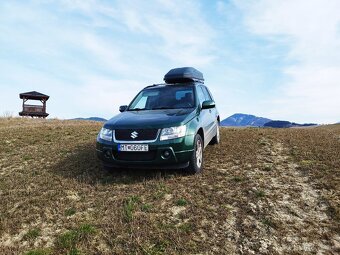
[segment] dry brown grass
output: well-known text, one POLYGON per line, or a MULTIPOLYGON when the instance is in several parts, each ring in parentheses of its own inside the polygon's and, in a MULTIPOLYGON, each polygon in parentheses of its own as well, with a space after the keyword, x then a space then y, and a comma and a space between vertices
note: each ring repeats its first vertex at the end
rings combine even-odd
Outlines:
POLYGON ((339 206, 340 126, 328 126, 309 129, 288 129, 282 130, 249 128, 241 129, 225 128, 221 130, 222 142, 219 146, 208 147, 205 156, 205 172, 197 176, 186 175, 183 171, 129 170, 103 171, 95 155, 95 139, 101 123, 72 121, 16 119, 0 119, 0 254, 116 254, 306 254, 337 254, 339 250, 339 206))

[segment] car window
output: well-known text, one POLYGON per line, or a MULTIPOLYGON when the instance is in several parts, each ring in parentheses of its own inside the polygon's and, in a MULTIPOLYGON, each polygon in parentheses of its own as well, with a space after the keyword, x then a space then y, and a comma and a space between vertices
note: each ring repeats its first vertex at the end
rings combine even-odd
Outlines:
POLYGON ((205 98, 205 100, 212 100, 212 98, 207 88, 203 86, 200 87, 202 87, 205 98))
POLYGON ((133 102, 130 107, 130 109, 145 109, 147 104, 148 102, 149 104, 150 99, 153 98, 157 97, 159 94, 159 92, 157 91, 144 91, 140 93, 133 102))
POLYGON ((192 90, 192 89, 190 90, 184 90, 176 91, 176 100, 181 100, 187 96, 189 92, 190 95, 193 91, 192 90))
POLYGON ((213 99, 214 101, 214 98, 210 90, 206 87, 205 87, 212 101, 213 99))
POLYGON ((148 96, 144 96, 140 98, 140 99, 135 106, 135 108, 139 108, 141 109, 145 108, 148 98, 148 96))
POLYGON ((202 86, 198 86, 196 87, 197 89, 197 93, 200 104, 201 104, 206 100, 205 97, 204 93, 201 87, 202 86))
POLYGON ((159 87, 146 89, 140 92, 140 93, 133 101, 130 105, 129 109, 130 111, 135 110, 147 110, 166 109, 170 109, 191 108, 195 106, 195 98, 194 94, 193 87, 183 86, 165 86, 163 87, 159 87))

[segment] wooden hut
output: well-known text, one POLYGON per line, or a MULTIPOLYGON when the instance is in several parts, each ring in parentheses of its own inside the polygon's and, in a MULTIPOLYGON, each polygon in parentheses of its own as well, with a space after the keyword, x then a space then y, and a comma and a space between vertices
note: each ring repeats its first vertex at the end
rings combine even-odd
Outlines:
POLYGON ((22 93, 19 95, 21 100, 22 99, 23 99, 22 110, 19 114, 21 116, 25 116, 38 117, 45 118, 49 115, 46 111, 46 102, 49 98, 49 96, 38 92, 36 91, 32 91, 30 92, 22 93), (29 100, 35 100, 39 101, 43 104, 42 105, 38 105, 34 104, 35 105, 25 103, 29 100))

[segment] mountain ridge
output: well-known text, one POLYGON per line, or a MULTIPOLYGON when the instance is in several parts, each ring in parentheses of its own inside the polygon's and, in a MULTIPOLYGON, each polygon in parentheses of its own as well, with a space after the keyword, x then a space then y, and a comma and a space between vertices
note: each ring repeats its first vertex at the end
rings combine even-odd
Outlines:
POLYGON ((236 113, 221 121, 221 126, 243 127, 263 127, 282 128, 299 127, 310 126, 314 126, 319 124, 311 123, 305 123, 301 124, 284 120, 274 120, 267 118, 263 117, 259 117, 251 114, 236 113))
POLYGON ((260 117, 254 115, 248 114, 238 113, 236 113, 221 121, 221 126, 252 126, 257 127, 262 126, 266 123, 270 121, 271 121, 271 119, 260 117))
POLYGON ((105 122, 107 121, 107 119, 99 117, 90 117, 86 118, 78 117, 79 118, 74 118, 69 120, 77 120, 90 121, 105 122))

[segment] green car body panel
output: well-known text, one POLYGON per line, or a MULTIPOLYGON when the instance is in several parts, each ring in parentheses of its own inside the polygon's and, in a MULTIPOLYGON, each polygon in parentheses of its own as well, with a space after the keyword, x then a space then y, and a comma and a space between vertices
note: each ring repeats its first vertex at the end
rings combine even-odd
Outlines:
POLYGON ((122 112, 105 123, 103 128, 112 130, 112 141, 105 140, 98 134, 96 147, 97 155, 102 161, 104 166, 111 167, 146 168, 183 168, 188 167, 191 158, 194 152, 195 144, 195 137, 198 133, 202 136, 205 148, 210 143, 212 139, 218 135, 219 119, 219 114, 209 91, 202 83, 196 82, 186 82, 178 84, 167 84, 148 86, 141 91, 131 103, 128 107, 124 107, 122 112), (181 88, 188 88, 192 89, 194 97, 192 107, 187 107, 172 109, 154 109, 130 110, 135 99, 143 92, 147 90, 152 91, 160 90, 169 86, 181 88), (186 131, 183 137, 165 140, 160 139, 162 129, 166 128, 183 126, 186 125, 186 131), (148 152, 139 151, 127 152, 119 151, 120 144, 144 144, 148 146, 148 152), (136 140, 132 133, 140 134, 154 132, 154 136, 149 139, 136 140), (205 89, 210 96, 210 100, 202 100, 202 92, 199 96, 198 91, 205 89), (118 139, 121 134, 125 137, 129 139, 118 139))

